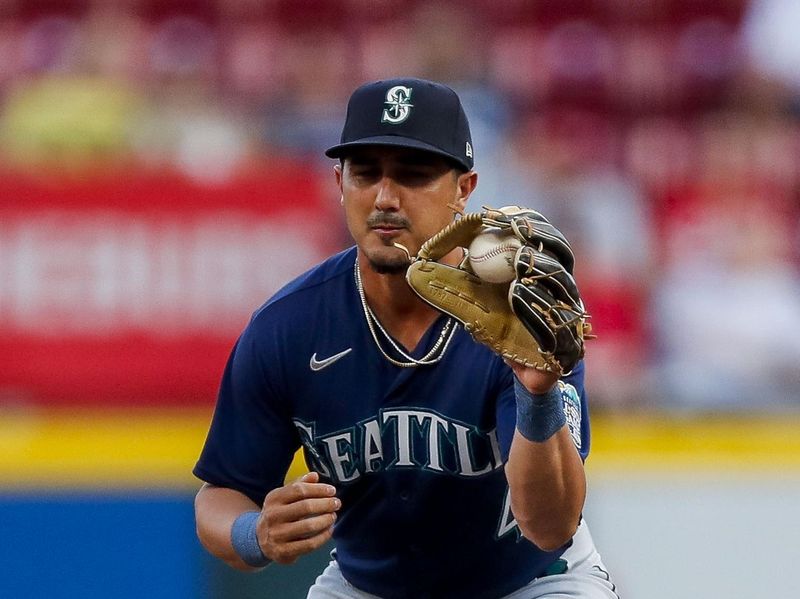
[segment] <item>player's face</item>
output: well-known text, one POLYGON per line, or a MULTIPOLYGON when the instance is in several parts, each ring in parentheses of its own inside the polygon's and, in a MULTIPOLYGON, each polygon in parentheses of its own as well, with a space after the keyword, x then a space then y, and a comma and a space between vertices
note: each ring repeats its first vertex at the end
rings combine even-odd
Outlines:
POLYGON ((463 210, 469 195, 475 186, 478 177, 474 172, 458 173, 447 160, 432 153, 412 149, 371 146, 355 150, 346 157, 342 166, 335 166, 337 182, 341 191, 348 228, 362 254, 376 271, 382 273, 403 273, 409 262, 407 255, 393 244, 401 244, 414 256, 423 242, 453 220, 454 208, 463 210))

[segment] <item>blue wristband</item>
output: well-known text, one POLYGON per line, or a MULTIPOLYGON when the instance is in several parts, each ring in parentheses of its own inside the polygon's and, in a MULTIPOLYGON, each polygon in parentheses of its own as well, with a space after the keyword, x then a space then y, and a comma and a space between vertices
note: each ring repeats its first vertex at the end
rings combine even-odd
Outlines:
POLYGON ((516 427, 522 436, 531 441, 538 442, 544 442, 559 430, 566 424, 566 417, 562 400, 561 388, 558 383, 548 392, 544 394, 532 394, 525 388, 515 376, 514 381, 514 387, 517 408, 516 427))
POLYGON ((244 563, 253 567, 264 567, 272 561, 264 555, 257 539, 256 528, 259 515, 259 511, 248 511, 239 515, 234 522, 231 529, 231 542, 234 550, 244 563))

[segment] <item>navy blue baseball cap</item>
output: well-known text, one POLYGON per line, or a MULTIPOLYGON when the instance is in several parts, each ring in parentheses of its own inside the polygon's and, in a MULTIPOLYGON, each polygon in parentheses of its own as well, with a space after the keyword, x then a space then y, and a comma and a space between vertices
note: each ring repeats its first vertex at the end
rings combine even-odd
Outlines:
POLYGON ((474 165, 472 141, 468 121, 457 93, 446 85, 426 80, 411 78, 398 78, 368 83, 356 89, 350 97, 340 143, 328 149, 325 153, 330 158, 343 158, 351 148, 375 145, 413 148, 430 152, 449 158, 470 171, 474 165))

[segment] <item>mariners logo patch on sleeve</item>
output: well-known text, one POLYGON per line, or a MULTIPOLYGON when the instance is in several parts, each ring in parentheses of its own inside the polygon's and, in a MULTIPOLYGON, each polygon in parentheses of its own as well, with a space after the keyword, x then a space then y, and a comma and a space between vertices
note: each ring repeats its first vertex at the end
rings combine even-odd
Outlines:
POLYGON ((580 451, 582 443, 581 436, 581 403, 580 398, 574 386, 570 384, 566 384, 561 381, 558 382, 561 391, 562 401, 568 427, 574 443, 580 451))

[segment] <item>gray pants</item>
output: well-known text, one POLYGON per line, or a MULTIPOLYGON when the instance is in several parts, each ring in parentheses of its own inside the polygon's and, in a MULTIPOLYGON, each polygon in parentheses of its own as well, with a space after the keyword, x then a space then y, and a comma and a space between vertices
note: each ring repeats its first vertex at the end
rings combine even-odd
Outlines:
MULTIPOLYGON (((520 589, 501 599, 619 599, 616 589, 595 547, 586 523, 582 522, 577 531, 572 545, 561 557, 567 561, 567 572, 535 579, 520 589)), ((310 589, 306 599, 381 599, 376 596, 357 589, 344 578, 335 560, 332 560, 310 589)))

